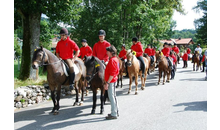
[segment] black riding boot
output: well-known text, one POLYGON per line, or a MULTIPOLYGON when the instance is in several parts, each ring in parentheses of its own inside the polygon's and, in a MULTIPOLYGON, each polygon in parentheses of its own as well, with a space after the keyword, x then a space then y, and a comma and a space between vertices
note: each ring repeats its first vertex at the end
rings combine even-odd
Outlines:
POLYGON ((151 57, 151 66, 153 66, 154 61, 154 57, 152 55, 151 57))
POLYGON ((70 85, 69 89, 72 90, 73 90, 74 86, 75 73, 75 72, 71 73, 70 72, 70 77, 69 82, 70 80, 70 85))

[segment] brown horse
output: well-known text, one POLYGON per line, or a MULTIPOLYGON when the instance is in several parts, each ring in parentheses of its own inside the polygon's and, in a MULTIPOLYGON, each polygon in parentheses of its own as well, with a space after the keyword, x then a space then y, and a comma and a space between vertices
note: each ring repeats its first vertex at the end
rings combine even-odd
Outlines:
POLYGON ((200 57, 198 50, 197 52, 196 50, 193 56, 193 71, 195 71, 195 63, 196 65, 196 71, 198 71, 199 67, 201 71, 200 57))
POLYGON ((165 56, 164 56, 160 51, 156 53, 157 61, 159 64, 158 66, 159 70, 159 75, 158 86, 160 83, 160 79, 162 76, 162 71, 164 73, 163 76, 163 86, 165 83, 165 76, 167 75, 167 81, 166 82, 168 82, 169 84, 170 80, 171 70, 168 65, 168 62, 165 56))
POLYGON ((130 81, 129 84, 129 89, 128 94, 130 94, 131 90, 131 88, 133 76, 135 77, 135 83, 136 87, 135 91, 135 95, 138 94, 138 75, 140 75, 141 79, 141 85, 142 83, 141 89, 144 90, 145 88, 145 83, 147 76, 147 74, 149 66, 148 60, 144 57, 143 57, 145 64, 145 76, 143 79, 142 74, 140 67, 140 63, 138 59, 136 57, 132 52, 130 49, 127 52, 126 57, 127 55, 127 67, 130 81))
POLYGON ((103 114, 104 110, 104 103, 107 97, 107 93, 104 88, 104 82, 105 84, 104 77, 105 65, 96 57, 92 56, 86 57, 85 55, 84 60, 85 58, 84 63, 85 65, 87 70, 86 77, 87 82, 89 82, 91 86, 91 88, 93 92, 93 104, 91 114, 95 114, 96 105, 97 95, 97 90, 100 89, 101 91, 100 99, 101 101, 101 107, 100 114, 103 114))
MULTIPOLYGON (((54 106, 52 110, 52 112, 55 115, 59 113, 58 111, 60 107, 59 104, 61 89, 61 85, 69 85, 69 77, 65 75, 64 68, 62 67, 64 63, 56 57, 53 53, 42 47, 35 49, 33 56, 32 63, 32 67, 33 69, 37 69, 39 67, 44 66, 44 68, 47 72, 47 79, 51 93, 51 97, 53 101, 54 106), (55 97, 55 93, 56 91, 56 95, 55 97)), ((85 89, 84 86, 84 81, 83 81, 86 75, 86 69, 82 60, 78 58, 74 61, 74 62, 79 71, 78 72, 75 77, 75 82, 76 100, 74 103, 74 105, 82 105, 84 98, 84 97, 82 93, 81 99, 81 103, 78 102, 78 90, 81 89, 83 93, 85 89)))
POLYGON ((118 57, 119 63, 119 73, 116 87, 117 89, 119 86, 119 80, 121 83, 121 87, 122 89, 123 83, 122 85, 123 73, 125 73, 125 62, 123 61, 118 57))
POLYGON ((154 57, 154 61, 152 65, 151 64, 151 60, 150 56, 149 56, 146 54, 144 54, 144 56, 149 62, 148 61, 149 65, 148 64, 149 68, 148 73, 149 75, 150 73, 155 71, 156 58, 157 57, 153 56, 154 57))

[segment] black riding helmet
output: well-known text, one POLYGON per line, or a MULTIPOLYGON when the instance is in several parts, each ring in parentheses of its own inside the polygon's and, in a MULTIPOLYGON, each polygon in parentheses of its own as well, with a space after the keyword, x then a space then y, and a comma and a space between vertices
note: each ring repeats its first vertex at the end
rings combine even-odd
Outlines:
POLYGON ((68 35, 68 30, 65 28, 63 28, 61 29, 59 34, 63 34, 68 35))
POLYGON ((102 36, 102 35, 106 36, 106 32, 103 30, 99 30, 98 35, 98 36, 102 36))
POLYGON ((87 40, 86 39, 82 39, 81 42, 87 42, 87 40))

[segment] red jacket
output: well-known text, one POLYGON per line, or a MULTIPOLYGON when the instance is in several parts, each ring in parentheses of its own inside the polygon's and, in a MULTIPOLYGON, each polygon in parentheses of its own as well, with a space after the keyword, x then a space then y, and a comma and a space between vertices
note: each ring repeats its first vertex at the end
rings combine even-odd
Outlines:
POLYGON ((155 56, 156 52, 153 48, 152 51, 152 56, 155 56))
POLYGON ((205 60, 205 55, 203 55, 202 62, 206 61, 205 60))
POLYGON ((110 76, 113 76, 113 79, 109 82, 112 83, 113 83, 117 81, 118 77, 117 77, 119 73, 119 62, 116 56, 115 56, 111 58, 110 59, 106 67, 105 72, 105 81, 107 82, 110 76))
POLYGON ((144 52, 145 53, 149 55, 147 56, 152 56, 152 49, 150 48, 146 48, 144 52))
POLYGON ((182 57, 182 58, 184 61, 188 61, 188 54, 186 52, 182 57))
POLYGON ((108 48, 111 44, 105 40, 104 40, 102 44, 100 41, 94 44, 93 49, 93 56, 94 56, 100 59, 100 60, 104 60, 104 62, 106 62, 110 59, 109 58, 106 52, 107 52, 106 49, 107 46, 108 48))
POLYGON ((169 57, 173 58, 173 63, 174 65, 177 60, 175 55, 174 54, 169 57))
POLYGON ((162 51, 163 55, 167 57, 169 57, 170 51, 170 49, 168 48, 163 48, 162 51))
POLYGON ((187 54, 190 54, 191 51, 188 47, 187 52, 187 54))
POLYGON ((139 43, 134 44, 131 46, 131 50, 135 51, 136 53, 136 57, 142 56, 143 54, 143 48, 141 42, 137 42, 139 43))
POLYGON ((73 58, 73 53, 74 51, 78 51, 79 49, 79 48, 75 42, 68 37, 67 38, 65 41, 61 39, 57 44, 56 49, 56 53, 59 53, 59 56, 64 60, 68 59, 73 58))
POLYGON ((125 50, 121 50, 119 54, 119 58, 126 59, 127 59, 126 54, 126 50, 124 49, 125 50))
POLYGON ((80 55, 82 60, 83 59, 85 55, 86 56, 92 56, 92 51, 91 47, 87 45, 86 47, 82 47, 80 48, 80 52, 79 57, 80 55))
POLYGON ((173 47, 172 49, 175 53, 176 52, 177 55, 179 52, 179 48, 177 47, 173 47))

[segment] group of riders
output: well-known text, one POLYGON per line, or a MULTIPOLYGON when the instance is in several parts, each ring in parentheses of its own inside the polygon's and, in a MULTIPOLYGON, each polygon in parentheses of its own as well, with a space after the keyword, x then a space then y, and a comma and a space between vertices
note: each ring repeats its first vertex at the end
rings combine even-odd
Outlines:
MULTIPOLYGON (((94 56, 98 58, 106 65, 108 64, 109 58, 106 52, 106 48, 112 45, 107 41, 105 39, 106 34, 104 30, 99 30, 98 34, 99 38, 98 42, 94 44, 93 49, 89 46, 86 39, 81 39, 82 46, 80 49, 78 46, 74 41, 70 39, 68 35, 68 31, 66 28, 62 28, 60 32, 61 39, 58 43, 56 47, 56 54, 58 58, 60 58, 66 62, 70 69, 70 73, 71 84, 73 80, 74 81, 75 74, 73 68, 73 62, 76 58, 77 57, 81 57, 82 60, 84 56, 94 56), (73 56, 72 50, 73 51, 74 50, 75 51, 75 55, 73 56)), ((141 70, 145 70, 144 59, 143 61, 143 56, 149 56, 150 58, 151 65, 153 65, 155 57, 157 47, 150 44, 148 44, 146 49, 143 52, 143 47, 140 41, 138 41, 138 38, 134 37, 132 40, 133 44, 130 49, 136 52, 136 56, 142 65, 141 66, 141 70)), ((165 42, 161 51, 166 58, 167 58, 169 66, 172 70, 176 69, 175 63, 178 62, 179 65, 180 54, 180 51, 175 42, 174 41, 174 46, 170 43, 165 42)), ((186 62, 189 58, 192 58, 192 63, 194 62, 193 60, 193 56, 191 57, 191 51, 189 47, 188 46, 186 51, 184 51, 184 56, 181 56, 183 60, 184 64, 183 68, 187 67, 187 62, 186 62)), ((121 51, 120 51, 118 56, 122 61, 126 61, 127 57, 126 56, 126 46, 124 43, 121 47, 121 51)), ((194 52, 198 51, 200 59, 200 64, 203 59, 203 63, 204 61, 204 56, 202 56, 202 50, 199 43, 197 46, 194 52)), ((142 71, 142 76, 144 76, 144 71, 142 71)))
MULTIPOLYGON (((70 39, 68 35, 68 31, 66 28, 62 28, 60 31, 61 40, 57 43, 56 49, 56 53, 57 57, 65 61, 69 67, 70 73, 69 75, 70 81, 71 86, 73 87, 75 75, 73 66, 74 62, 73 61, 78 57, 84 58, 84 56, 94 56, 101 60, 104 64, 108 66, 108 62, 110 61, 112 66, 110 68, 114 70, 114 66, 117 71, 117 75, 119 70, 118 61, 113 58, 108 56, 111 56, 106 52, 108 51, 113 54, 115 54, 116 50, 114 46, 112 46, 109 42, 105 40, 106 32, 103 30, 99 30, 98 34, 99 40, 98 42, 94 44, 93 49, 87 44, 87 40, 85 39, 81 39, 82 46, 80 49, 78 46, 74 41, 70 39), (116 63, 115 67, 112 63, 116 63), (114 61, 111 61, 112 60, 110 59, 114 59, 114 61), (75 51, 75 54, 72 52, 75 51)), ((140 61, 141 65, 142 75, 144 78, 145 74, 145 65, 144 61, 143 56, 149 56, 151 60, 151 65, 153 65, 155 58, 156 51, 157 47, 150 44, 148 44, 146 49, 144 51, 142 45, 140 41, 139 42, 137 37, 133 37, 132 40, 133 44, 130 49, 135 52, 136 57, 140 61)), ((176 73, 175 72, 176 69, 175 64, 177 61, 179 64, 179 48, 178 48, 176 43, 174 43, 174 47, 172 47, 172 45, 165 42, 164 47, 161 51, 166 58, 167 58, 170 70, 171 68, 172 70, 171 75, 171 79, 174 78, 174 74, 172 76, 172 73, 176 73)), ((121 50, 118 56, 122 61, 126 61, 127 57, 126 56, 126 52, 127 52, 125 44, 121 45, 121 50)), ((106 84, 108 84, 112 83, 111 81, 115 80, 115 76, 110 76, 110 77, 106 79, 106 84)), ((202 54, 202 49, 200 48, 200 44, 198 44, 197 48, 194 50, 199 52, 200 58, 201 59, 202 59, 201 52, 202 54)), ((106 118, 107 119, 116 119, 115 115, 114 115, 109 114, 106 118)), ((187 47, 187 57, 189 53, 190 55, 191 50, 187 47)), ((113 102, 115 102, 116 98, 115 94, 112 95, 115 97, 113 102)), ((115 72, 116 78, 117 76, 115 72)), ((113 105, 115 108, 114 104, 113 105)))

